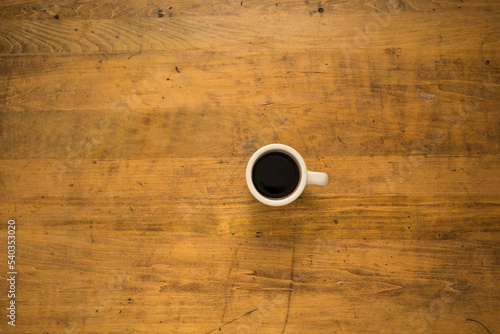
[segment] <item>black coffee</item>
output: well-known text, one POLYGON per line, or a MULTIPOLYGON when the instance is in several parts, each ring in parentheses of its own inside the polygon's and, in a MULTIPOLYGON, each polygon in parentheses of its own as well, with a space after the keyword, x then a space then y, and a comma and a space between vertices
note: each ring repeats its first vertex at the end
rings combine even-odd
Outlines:
POLYGON ((299 169, 295 161, 289 155, 279 152, 272 152, 264 155, 258 159, 253 168, 252 175, 253 183, 258 192, 264 196, 271 198, 280 198, 285 197, 293 192, 296 188, 299 182, 299 169))

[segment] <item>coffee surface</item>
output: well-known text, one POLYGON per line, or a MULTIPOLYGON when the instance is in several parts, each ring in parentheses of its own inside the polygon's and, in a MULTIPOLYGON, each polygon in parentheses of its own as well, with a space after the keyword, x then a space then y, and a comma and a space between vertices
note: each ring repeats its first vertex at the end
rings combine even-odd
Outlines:
POLYGON ((298 184, 300 175, 298 166, 294 160, 287 154, 279 152, 272 152, 266 154, 258 159, 253 168, 252 174, 252 178, 254 185, 258 192, 264 196, 275 199, 285 197, 293 192, 296 188, 298 184))

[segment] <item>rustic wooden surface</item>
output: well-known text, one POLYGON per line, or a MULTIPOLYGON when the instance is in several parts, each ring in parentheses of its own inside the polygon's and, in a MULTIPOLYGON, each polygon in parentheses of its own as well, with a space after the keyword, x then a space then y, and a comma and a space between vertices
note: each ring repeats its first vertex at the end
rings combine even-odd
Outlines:
POLYGON ((2 252, 1 332, 10 333, 421 333, 499 333, 500 140, 499 83, 500 71, 500 4, 494 0, 278 1, 124 1, 14 0, 0 4, 0 177, 1 249, 6 250, 8 218, 17 220, 17 327, 6 326, 6 251, 2 252), (296 202, 283 208, 266 207, 251 197, 244 180, 246 161, 257 148, 277 141, 298 149, 310 169, 330 173, 330 185, 322 187, 309 186, 296 202))

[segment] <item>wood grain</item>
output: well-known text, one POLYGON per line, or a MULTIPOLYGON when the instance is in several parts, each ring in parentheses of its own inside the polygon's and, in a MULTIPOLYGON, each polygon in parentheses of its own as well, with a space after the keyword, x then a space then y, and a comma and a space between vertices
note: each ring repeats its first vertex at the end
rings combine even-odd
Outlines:
MULTIPOLYGON (((499 331, 500 217, 500 58, 500 7, 497 1, 411 0, 266 2, 259 0, 227 1, 51 1, 15 0, 0 4, 0 178, 1 245, 7 244, 6 220, 15 219, 18 280, 16 328, 0 322, 0 332, 95 333, 492 333, 499 331), (302 154, 309 169, 329 173, 331 183, 325 187, 309 186, 298 200, 284 208, 266 207, 255 200, 246 188, 245 174, 247 160, 258 147, 275 142, 291 145, 302 154)), ((2 291, 7 291, 5 264, 0 271, 2 291)), ((2 310, 8 301, 6 292, 0 292, 2 310)))

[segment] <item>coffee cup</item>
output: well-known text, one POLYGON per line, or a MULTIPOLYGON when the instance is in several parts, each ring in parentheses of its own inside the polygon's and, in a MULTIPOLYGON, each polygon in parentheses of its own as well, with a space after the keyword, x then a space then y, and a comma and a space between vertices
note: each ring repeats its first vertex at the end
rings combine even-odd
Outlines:
POLYGON ((304 160, 296 150, 289 146, 281 144, 271 144, 258 149, 251 157, 247 164, 246 175, 247 186, 254 197, 259 201, 264 204, 272 206, 282 206, 290 203, 297 199, 302 193, 306 185, 319 185, 324 186, 328 184, 328 177, 327 173, 308 171, 304 160))

